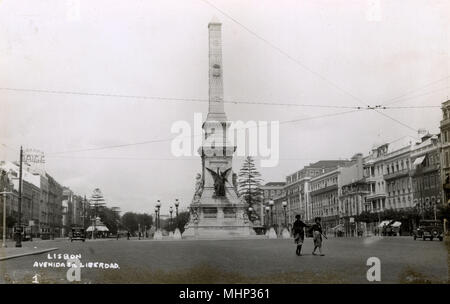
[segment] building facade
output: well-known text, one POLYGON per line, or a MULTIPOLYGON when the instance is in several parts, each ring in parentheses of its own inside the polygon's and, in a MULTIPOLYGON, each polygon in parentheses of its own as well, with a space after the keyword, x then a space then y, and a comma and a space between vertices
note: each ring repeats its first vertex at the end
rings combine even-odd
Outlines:
MULTIPOLYGON (((274 200, 276 198, 283 195, 285 191, 285 187, 286 183, 284 182, 269 182, 262 186, 261 187, 262 197, 262 201, 261 202, 257 208, 259 209, 255 210, 260 217, 261 219, 261 224, 264 225, 267 221, 267 219, 265 219, 266 214, 265 209, 266 206, 269 206, 269 202, 274 200)), ((255 208, 256 209, 256 205, 255 208)))
POLYGON ((411 159, 413 166, 411 171, 413 195, 413 205, 418 208, 423 215, 428 210, 434 211, 441 202, 443 193, 442 188, 440 168, 440 157, 439 153, 440 145, 440 140, 438 135, 433 135, 427 134, 421 138, 422 141, 414 146, 411 152, 411 159))
POLYGON ((441 184, 443 189, 442 198, 442 202, 450 203, 450 100, 443 102, 441 107, 443 116, 440 123, 441 145, 439 150, 440 152, 440 174, 441 184))

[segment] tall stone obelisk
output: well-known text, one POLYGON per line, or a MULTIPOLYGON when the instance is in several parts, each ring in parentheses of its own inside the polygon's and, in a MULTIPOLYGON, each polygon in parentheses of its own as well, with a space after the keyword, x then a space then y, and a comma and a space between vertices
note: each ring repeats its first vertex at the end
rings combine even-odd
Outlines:
POLYGON ((212 238, 221 237, 246 236, 252 234, 252 226, 248 219, 244 203, 238 196, 232 170, 232 157, 237 147, 228 142, 227 131, 230 125, 225 114, 223 96, 222 40, 221 35, 221 23, 214 19, 208 24, 209 34, 209 105, 207 118, 203 124, 203 140, 199 152, 202 162, 202 173, 197 178, 196 191, 190 207, 190 220, 182 237, 212 238))

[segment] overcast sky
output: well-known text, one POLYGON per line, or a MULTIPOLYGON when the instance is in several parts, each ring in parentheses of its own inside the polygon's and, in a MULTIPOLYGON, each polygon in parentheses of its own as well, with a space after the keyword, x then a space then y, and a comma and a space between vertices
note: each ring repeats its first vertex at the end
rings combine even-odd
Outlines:
MULTIPOLYGON (((77 1, 49 0, 44 1, 0 0, 0 134, 0 159, 17 160, 20 145, 46 152, 46 170, 62 184, 87 197, 96 186, 102 190, 109 206, 119 206, 124 211, 152 212, 157 198, 163 202, 163 214, 177 197, 184 209, 190 202, 194 191, 195 175, 202 169, 199 157, 175 159, 170 152, 170 140, 104 150, 54 154, 58 152, 173 138, 170 128, 178 120, 193 122, 195 112, 206 114, 208 103, 43 93, 5 90, 9 88, 192 99, 208 99, 208 23, 215 15, 222 23, 224 91, 225 99, 248 102, 286 103, 353 106, 377 105, 397 101, 393 106, 438 106, 450 97, 450 72, 450 1, 399 1, 326 1, 208 0, 120 1, 80 0, 77 16, 77 1)), ((439 133, 440 108, 379 110, 405 125, 373 111, 366 111, 280 124, 280 159, 278 167, 260 169, 265 182, 280 181, 306 164, 322 159, 348 158, 357 152, 368 153, 374 144, 416 134, 415 129, 424 128, 433 133, 439 133)), ((343 112, 347 109, 225 104, 229 120, 286 121, 343 112)), ((242 159, 235 159, 233 171, 238 172, 242 159)))

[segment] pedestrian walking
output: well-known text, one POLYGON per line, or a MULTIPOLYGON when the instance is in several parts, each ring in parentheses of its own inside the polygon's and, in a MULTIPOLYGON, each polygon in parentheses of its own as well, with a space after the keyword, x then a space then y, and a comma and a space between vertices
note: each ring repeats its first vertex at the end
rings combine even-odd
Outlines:
POLYGON ((319 250, 319 254, 320 256, 324 256, 321 249, 322 247, 322 236, 323 236, 322 232, 321 219, 320 217, 316 217, 315 219, 315 223, 313 224, 311 228, 313 235, 314 245, 314 249, 312 253, 313 255, 317 255, 315 254, 317 248, 319 250))
POLYGON ((304 240, 304 228, 309 226, 304 223, 304 222, 300 220, 300 215, 297 214, 295 218, 296 218, 295 222, 293 224, 293 231, 295 243, 297 244, 296 250, 296 254, 301 257, 301 251, 304 240))
POLYGON ((131 232, 127 231, 127 240, 130 240, 130 233, 131 232))

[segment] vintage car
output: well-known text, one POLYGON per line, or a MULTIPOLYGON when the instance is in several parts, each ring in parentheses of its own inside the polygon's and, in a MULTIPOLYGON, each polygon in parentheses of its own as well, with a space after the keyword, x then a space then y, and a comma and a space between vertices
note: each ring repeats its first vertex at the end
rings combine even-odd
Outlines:
POLYGON ((21 240, 22 241, 28 241, 32 240, 31 235, 31 228, 24 225, 20 226, 21 227, 16 226, 13 228, 14 236, 14 240, 17 240, 18 235, 20 232, 21 240))
POLYGON ((51 232, 50 228, 41 228, 40 237, 43 240, 47 240, 51 239, 51 232))
POLYGON ((418 238, 423 238, 421 239, 426 240, 428 237, 431 241, 436 238, 440 240, 441 242, 443 239, 443 226, 441 221, 439 220, 422 220, 419 222, 419 226, 417 229, 414 234, 414 241, 418 238))
POLYGON ((72 228, 72 230, 70 236, 70 241, 72 242, 75 240, 80 240, 84 242, 85 242, 86 236, 85 229, 83 228, 72 228))

